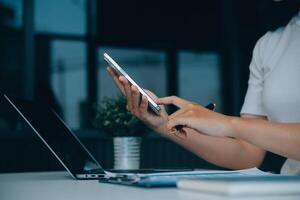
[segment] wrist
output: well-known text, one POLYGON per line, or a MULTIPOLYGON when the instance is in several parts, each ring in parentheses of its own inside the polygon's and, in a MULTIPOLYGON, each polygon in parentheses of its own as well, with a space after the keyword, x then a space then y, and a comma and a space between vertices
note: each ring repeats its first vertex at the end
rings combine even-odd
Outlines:
POLYGON ((157 126, 153 126, 153 125, 146 122, 144 122, 148 128, 152 129, 153 131, 163 137, 167 137, 168 133, 168 132, 164 124, 157 126))
POLYGON ((163 126, 156 128, 158 129, 154 129, 158 134, 159 132, 159 136, 160 135, 163 137, 168 138, 169 134, 168 130, 166 128, 164 124, 163 126))

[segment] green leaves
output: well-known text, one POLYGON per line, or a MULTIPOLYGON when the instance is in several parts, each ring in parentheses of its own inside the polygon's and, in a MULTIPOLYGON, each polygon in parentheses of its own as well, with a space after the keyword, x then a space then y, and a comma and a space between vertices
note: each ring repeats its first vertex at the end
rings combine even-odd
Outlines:
POLYGON ((142 136, 147 130, 146 126, 138 119, 129 112, 127 111, 126 106, 126 100, 120 96, 116 98, 110 98, 106 97, 102 100, 97 108, 97 112, 94 123, 95 127, 113 136, 142 136))

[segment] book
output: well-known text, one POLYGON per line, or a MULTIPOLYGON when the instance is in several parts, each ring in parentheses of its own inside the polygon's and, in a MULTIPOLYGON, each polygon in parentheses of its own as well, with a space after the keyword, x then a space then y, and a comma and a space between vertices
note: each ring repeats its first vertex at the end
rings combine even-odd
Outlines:
POLYGON ((260 195, 299 195, 300 198, 300 176, 291 176, 269 175, 261 175, 259 176, 217 176, 190 178, 179 179, 177 182, 177 188, 183 189, 205 193, 216 194, 226 196, 247 196, 251 195, 255 196, 260 195))

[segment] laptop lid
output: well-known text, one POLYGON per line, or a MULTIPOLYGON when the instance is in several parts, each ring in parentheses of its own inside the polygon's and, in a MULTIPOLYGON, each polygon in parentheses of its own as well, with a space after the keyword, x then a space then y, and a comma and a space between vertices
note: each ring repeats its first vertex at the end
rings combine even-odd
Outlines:
POLYGON ((82 174, 90 170, 100 169, 99 173, 105 174, 105 172, 97 161, 93 157, 79 140, 75 134, 70 130, 59 116, 49 107, 35 102, 22 99, 5 95, 4 96, 5 98, 20 115, 40 138, 49 149, 56 157, 71 175, 76 179, 76 174, 82 174), (64 141, 61 143, 57 143, 57 141, 64 141))

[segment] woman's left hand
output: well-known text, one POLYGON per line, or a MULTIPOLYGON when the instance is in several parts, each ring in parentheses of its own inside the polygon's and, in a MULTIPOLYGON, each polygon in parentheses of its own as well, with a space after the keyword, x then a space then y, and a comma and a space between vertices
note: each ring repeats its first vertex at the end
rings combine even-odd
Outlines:
POLYGON ((184 127, 192 128, 201 133, 213 136, 224 137, 228 137, 232 136, 233 131, 231 130, 230 121, 232 117, 217 113, 208 109, 197 104, 180 98, 175 96, 167 97, 161 98, 156 101, 159 104, 172 104, 177 106, 182 109, 180 109, 169 116, 169 119, 166 126, 170 133, 174 133, 175 129, 175 126, 180 125, 184 127))

